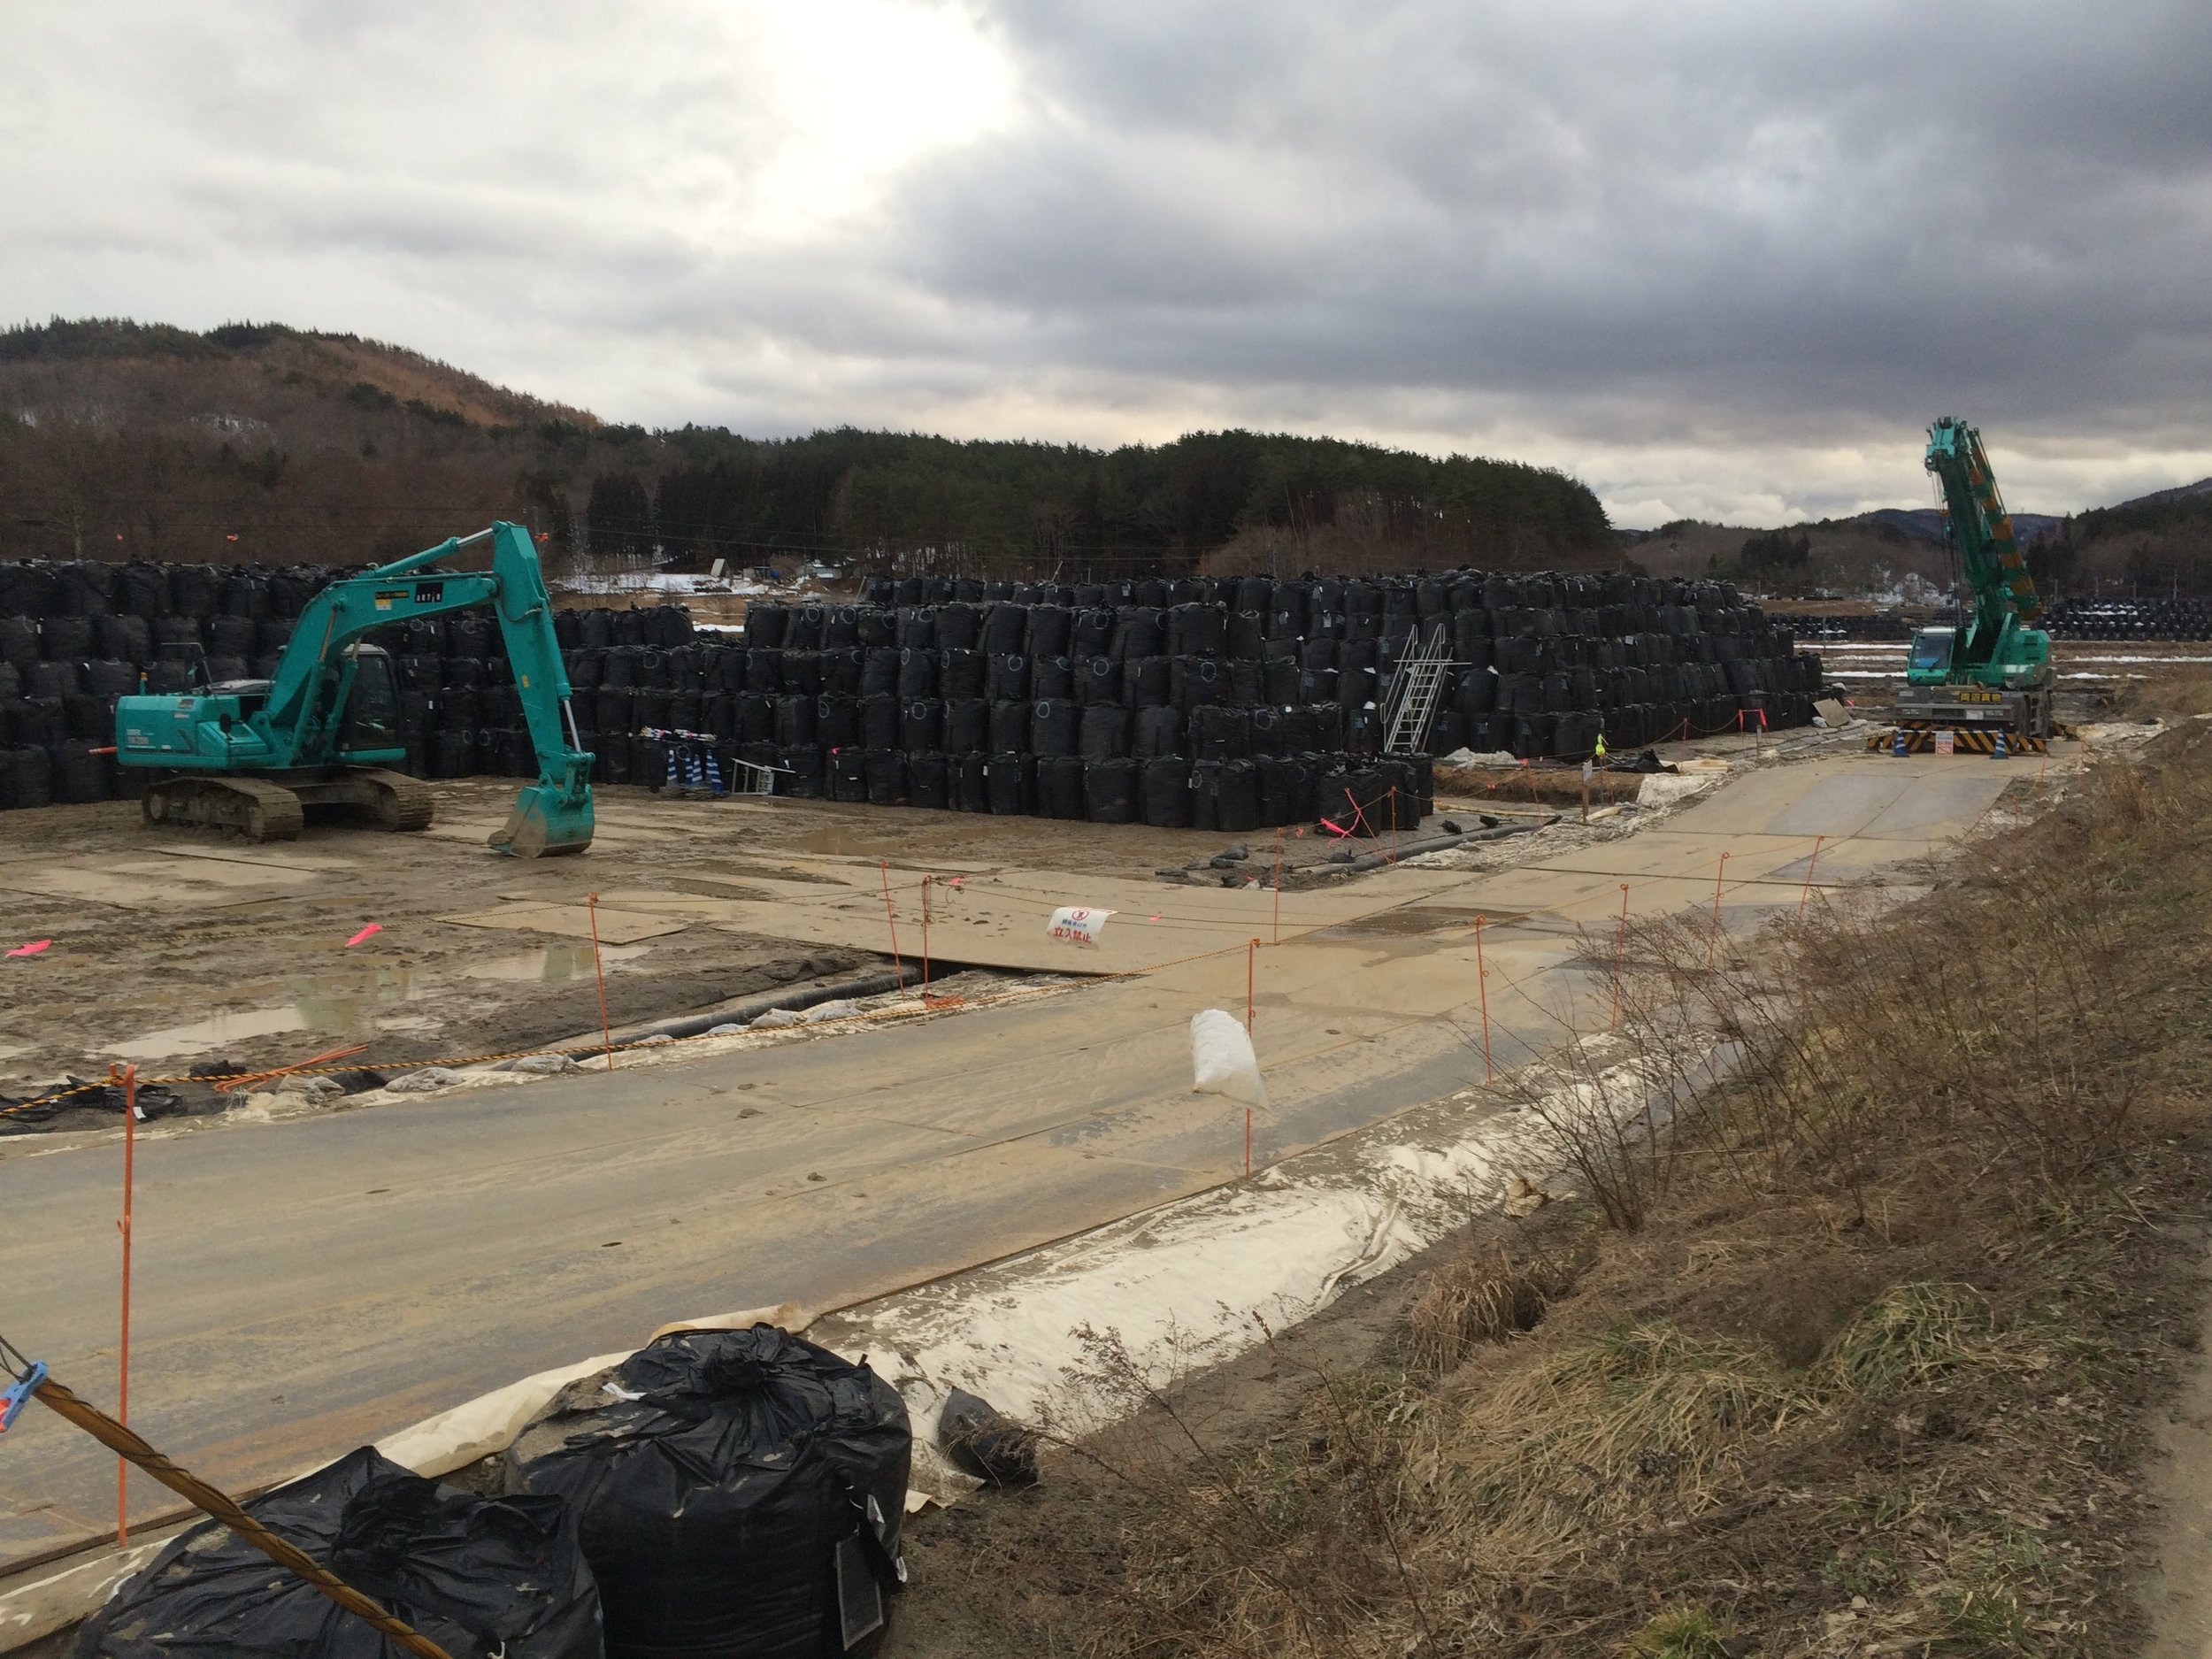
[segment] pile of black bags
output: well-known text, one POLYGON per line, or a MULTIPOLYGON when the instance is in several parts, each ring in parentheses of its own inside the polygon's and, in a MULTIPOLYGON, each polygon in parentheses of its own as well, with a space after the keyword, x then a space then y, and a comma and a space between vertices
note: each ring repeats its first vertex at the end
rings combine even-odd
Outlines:
MULTIPOLYGON (((503 1497, 486 1497, 416 1477, 366 1448, 247 1505, 261 1521, 460 1659, 852 1659, 879 1649, 906 1574, 899 1547, 912 1447, 908 1417, 897 1391, 867 1368, 765 1323, 744 1330, 672 1333, 613 1368, 565 1388, 506 1453, 503 1497)), ((257 1655, 262 1659, 383 1659, 398 1647, 212 1521, 181 1535, 121 1586, 78 1633, 77 1659, 166 1659, 180 1654, 257 1655)))
MULTIPOLYGON (((1461 573, 1376 580, 1162 579, 1075 586, 918 579, 869 581, 860 603, 753 604, 741 634, 697 634, 681 608, 562 610, 556 618, 580 731, 601 782, 662 786, 671 776, 672 747, 646 731, 701 733, 720 759, 774 767, 779 793, 847 801, 1233 832, 1324 818, 1410 828, 1428 809, 1427 763, 1382 754, 1389 687, 1408 649, 1442 638, 1452 657, 1425 747, 1571 760, 1678 736, 1807 724, 1820 664, 1728 585, 1601 575, 1461 573)), ((89 751, 112 742, 112 702, 123 691, 185 689, 190 655, 204 652, 211 679, 267 677, 301 608, 329 572, 88 563, 0 565, 0 808, 128 794, 134 775, 89 751)), ((478 611, 415 620, 377 636, 396 658, 407 771, 429 778, 536 775, 535 757, 495 621, 478 611)))
MULTIPOLYGON (((458 1659, 600 1659, 600 1594, 579 1541, 575 1517, 558 1496, 481 1497, 425 1480, 365 1447, 315 1473, 275 1489, 245 1506, 257 1518, 458 1659)), ((78 1632, 76 1659, 172 1659, 188 1654, 243 1655, 269 1659, 382 1659, 401 1650, 377 1631, 216 1522, 208 1521, 180 1536, 119 1589, 78 1632)))

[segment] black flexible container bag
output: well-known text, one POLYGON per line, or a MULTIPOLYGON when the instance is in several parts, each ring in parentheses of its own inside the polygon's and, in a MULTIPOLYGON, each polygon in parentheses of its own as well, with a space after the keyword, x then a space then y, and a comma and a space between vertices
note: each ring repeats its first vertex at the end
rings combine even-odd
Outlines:
POLYGON ((1126 757, 1090 760, 1085 772, 1086 815, 1091 823, 1129 823, 1137 818, 1140 783, 1139 763, 1126 757))
POLYGON ((908 803, 913 807, 945 810, 950 805, 950 778, 947 756, 935 752, 913 752, 906 757, 908 803))
POLYGON ((1071 662, 1064 656, 1033 656, 1030 660, 1030 691, 1033 699, 1072 700, 1074 678, 1071 662))
POLYGON ((1028 659, 1018 653, 987 657, 985 687, 987 697, 995 703, 1003 701, 1027 702, 1031 678, 1028 659))
POLYGON ((908 782, 904 753, 900 749, 870 749, 864 751, 865 799, 872 805, 897 805, 905 803, 908 794, 908 782))
POLYGON ((1087 763, 1077 755, 1041 757, 1037 764, 1036 806, 1039 815, 1056 819, 1079 821, 1086 817, 1085 775, 1087 763))
POLYGON ((988 782, 988 757, 981 752, 970 752, 953 757, 950 762, 951 778, 951 806, 956 810, 976 813, 988 813, 991 810, 988 782))
POLYGON ((1142 708, 1136 712, 1133 751, 1135 757, 1144 759, 1179 754, 1183 746, 1184 722, 1180 714, 1171 707, 1142 708))
POLYGON ((994 816, 1023 816, 1030 814, 1034 800, 1034 758, 1018 752, 1006 751, 991 754, 986 764, 986 785, 988 810, 994 816))
MULTIPOLYGON (((250 1513, 458 1659, 596 1659, 603 1653, 598 1594, 568 1503, 556 1495, 477 1496, 419 1478, 365 1448, 245 1505, 250 1513)), ((173 1540, 81 1626, 74 1650, 79 1659, 177 1659, 183 1655, 237 1655, 246 1659, 386 1659, 400 1650, 369 1625, 211 1520, 173 1540)))
POLYGON ((1079 712, 1072 703, 1056 699, 1041 699, 1032 706, 1029 741, 1024 746, 1027 751, 1044 757, 1065 757, 1076 753, 1079 736, 1079 712))
POLYGON ((837 751, 831 757, 828 771, 832 798, 841 803, 864 803, 868 800, 867 771, 862 749, 847 749, 837 751))
POLYGON ((868 1370, 770 1325, 737 1332, 676 1332, 617 1365, 611 1381, 634 1402, 572 1388, 509 1454, 509 1486, 567 1499, 604 1604, 608 1659, 811 1659, 875 1650, 881 1637, 841 1638, 841 1608, 877 1615, 903 1575, 896 1562, 913 1440, 897 1390, 868 1370))
POLYGON ((1188 827, 1191 822, 1190 768, 1181 757, 1169 754, 1143 762, 1141 775, 1141 810, 1143 822, 1153 827, 1173 828, 1188 827))
POLYGON ((1078 750, 1086 758, 1095 760, 1125 757, 1130 753, 1133 711, 1116 703, 1095 703, 1081 709, 1079 720, 1078 750))

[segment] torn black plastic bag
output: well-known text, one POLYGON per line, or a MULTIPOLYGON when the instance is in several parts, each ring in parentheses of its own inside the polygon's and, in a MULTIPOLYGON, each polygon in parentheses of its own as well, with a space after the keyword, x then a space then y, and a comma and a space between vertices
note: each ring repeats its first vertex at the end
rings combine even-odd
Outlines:
POLYGON ((983 1399, 956 1387, 950 1390, 941 1410, 937 1440, 958 1468, 993 1484, 1008 1486, 1034 1485, 1038 1479, 1036 1438, 1033 1432, 1004 1417, 983 1399))
POLYGON ((595 1378, 571 1386, 508 1454, 509 1486, 565 1497, 577 1512, 582 1547, 601 1586, 610 1659, 803 1659, 872 1651, 879 1643, 887 1600, 903 1577, 896 1557, 912 1446, 907 1415, 896 1390, 860 1365, 764 1323, 743 1331, 688 1332, 664 1336, 607 1374, 605 1393, 595 1378))
MULTIPOLYGON (((424 1479, 364 1447, 327 1467, 245 1505, 252 1515, 459 1659, 597 1659, 603 1652, 598 1595, 567 1503, 555 1496, 480 1497, 424 1479)), ((177 1537, 81 1626, 74 1650, 79 1659, 167 1659, 195 1654, 296 1659, 386 1659, 400 1650, 377 1631, 212 1521, 177 1537)))

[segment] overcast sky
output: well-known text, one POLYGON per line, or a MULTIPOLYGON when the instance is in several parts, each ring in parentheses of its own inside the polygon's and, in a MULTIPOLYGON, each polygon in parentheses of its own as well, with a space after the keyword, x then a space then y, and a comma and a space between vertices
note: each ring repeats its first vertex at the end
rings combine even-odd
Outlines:
POLYGON ((1760 524, 1932 499, 1918 465, 1924 426, 1951 411, 1982 426, 2016 510, 2067 511, 2212 472, 2212 2, 1539 3, 1091 0, 946 5, 852 2, 337 5, 12 0, 0 48, 0 314, 123 314, 198 327, 247 318, 374 335, 618 420, 719 423, 760 436, 841 423, 1109 444, 1237 424, 1524 458, 1581 475, 1624 526, 1694 515, 1760 524))

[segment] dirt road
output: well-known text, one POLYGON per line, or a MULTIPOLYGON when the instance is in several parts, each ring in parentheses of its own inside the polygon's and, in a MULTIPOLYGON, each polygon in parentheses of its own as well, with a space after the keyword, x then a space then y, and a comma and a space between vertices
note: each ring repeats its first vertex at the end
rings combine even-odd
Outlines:
MULTIPOLYGON (((1171 964, 1040 1000, 713 1058, 254 1126, 154 1133, 139 1144, 133 1422, 166 1449, 238 1486, 277 1477, 531 1370, 638 1341, 662 1321, 787 1299, 824 1309, 1008 1253, 1240 1175, 1241 1113, 1188 1090, 1187 1020, 1198 1007, 1240 1005, 1248 963, 1240 950, 1187 952, 1171 964)), ((1969 828, 2015 773, 1985 764, 1846 756, 1754 772, 1655 829, 1603 845, 1575 844, 1507 871, 1390 870, 1329 901, 1256 957, 1256 1033, 1271 1098, 1253 1126, 1259 1164, 1479 1080, 1482 1002, 1500 1066, 1603 1025, 1607 981, 1585 934, 1609 927, 1628 885, 1638 914, 1714 905, 1732 928, 1800 899, 1818 838, 1817 885, 1884 879, 1969 828), (1478 986, 1471 923, 1485 914, 1487 980, 1478 986)), ((0 1281, 8 1284, 8 1334, 96 1399, 112 1393, 118 1152, 112 1134, 0 1142, 0 1281)), ((0 1480, 0 1563, 96 1531, 111 1520, 112 1462, 36 1416, 13 1432, 0 1480)), ((789 920, 790 877, 736 906, 789 920)), ((825 925, 822 950, 858 946, 825 925)))

